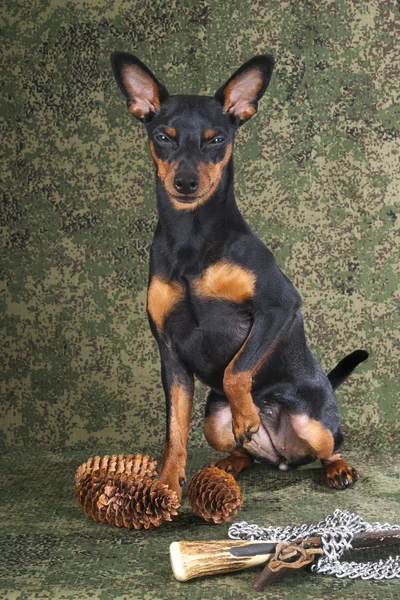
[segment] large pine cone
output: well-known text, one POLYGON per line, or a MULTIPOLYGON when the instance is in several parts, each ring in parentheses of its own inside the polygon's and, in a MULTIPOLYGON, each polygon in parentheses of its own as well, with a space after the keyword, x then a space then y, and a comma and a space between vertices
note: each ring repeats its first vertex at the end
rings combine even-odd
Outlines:
POLYGON ((106 475, 111 475, 117 473, 125 473, 130 475, 142 477, 146 476, 151 477, 157 475, 157 461, 152 456, 139 454, 132 454, 126 455, 122 454, 118 455, 107 455, 102 458, 99 456, 91 457, 79 467, 75 475, 75 480, 77 486, 82 479, 96 472, 106 475))
POLYGON ((208 467, 197 472, 190 481, 188 488, 188 497, 193 510, 196 514, 206 521, 216 523, 222 523, 230 521, 234 518, 241 508, 243 503, 240 488, 232 475, 223 470, 216 467, 208 467))
POLYGON ((75 476, 75 486, 76 496, 86 514, 97 521, 108 522, 120 527, 140 529, 148 529, 153 526, 158 526, 164 521, 171 521, 173 516, 178 514, 177 509, 180 505, 176 493, 167 486, 152 478, 156 473, 156 462, 153 457, 139 455, 118 455, 91 458, 79 467, 75 476))

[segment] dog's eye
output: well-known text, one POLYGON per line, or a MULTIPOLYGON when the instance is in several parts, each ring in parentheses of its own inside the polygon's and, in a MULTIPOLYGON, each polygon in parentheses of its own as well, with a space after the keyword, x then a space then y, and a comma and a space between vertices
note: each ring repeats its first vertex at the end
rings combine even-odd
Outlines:
POLYGON ((219 144, 223 142, 224 140, 224 138, 222 137, 216 137, 210 141, 210 144, 219 144))
POLYGON ((156 138, 159 142, 164 143, 170 143, 170 141, 168 137, 162 134, 160 134, 156 136, 156 138))

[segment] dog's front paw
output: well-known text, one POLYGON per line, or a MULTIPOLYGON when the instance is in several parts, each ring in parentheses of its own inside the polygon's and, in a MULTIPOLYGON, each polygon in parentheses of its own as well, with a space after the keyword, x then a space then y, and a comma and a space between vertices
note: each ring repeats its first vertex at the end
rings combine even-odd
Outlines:
POLYGON ((346 463, 344 459, 339 459, 325 466, 326 472, 326 477, 325 482, 327 486, 333 489, 342 490, 354 485, 359 478, 358 472, 351 466, 346 463))
POLYGON ((260 426, 260 417, 257 409, 254 404, 247 413, 241 413, 237 415, 233 415, 232 422, 232 428, 237 448, 241 448, 246 441, 251 441, 253 437, 257 432, 260 426))
POLYGON ((186 482, 185 472, 179 473, 176 471, 167 471, 165 472, 161 472, 160 479, 160 483, 165 484, 176 493, 178 498, 179 502, 181 502, 182 496, 182 489, 186 482))

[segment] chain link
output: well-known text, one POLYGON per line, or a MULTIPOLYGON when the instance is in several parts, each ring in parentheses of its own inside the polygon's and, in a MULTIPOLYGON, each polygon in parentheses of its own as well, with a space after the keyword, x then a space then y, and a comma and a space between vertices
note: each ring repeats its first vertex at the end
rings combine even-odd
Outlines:
POLYGON ((263 527, 248 523, 244 521, 232 524, 228 532, 229 537, 233 539, 268 540, 277 542, 290 541, 311 537, 320 536, 324 553, 311 567, 312 572, 334 575, 339 578, 348 577, 352 579, 359 578, 365 580, 372 579, 376 580, 400 578, 400 555, 383 560, 363 563, 340 561, 344 552, 352 549, 352 542, 354 534, 363 532, 385 530, 389 531, 399 529, 399 525, 382 524, 378 522, 369 523, 356 514, 338 509, 317 524, 303 524, 299 526, 275 527, 263 527))

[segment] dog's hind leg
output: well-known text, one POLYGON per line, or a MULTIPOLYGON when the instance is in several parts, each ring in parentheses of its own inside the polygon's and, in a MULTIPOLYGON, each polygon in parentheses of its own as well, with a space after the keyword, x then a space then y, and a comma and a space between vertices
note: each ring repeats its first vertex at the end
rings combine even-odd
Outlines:
POLYGON ((325 469, 326 475, 325 482, 327 486, 336 489, 344 489, 354 484, 359 478, 358 472, 352 466, 348 465, 340 451, 335 448, 335 440, 331 431, 323 426, 321 422, 311 418, 307 415, 303 414, 291 415, 291 425, 296 436, 301 440, 307 444, 312 454, 320 460, 325 469))
POLYGON ((219 460, 212 463, 208 466, 215 466, 227 472, 232 474, 235 478, 241 471, 252 466, 255 459, 246 450, 242 449, 233 449, 229 456, 224 459, 219 460))
POLYGON ((244 469, 252 466, 254 459, 252 455, 243 448, 237 449, 232 427, 232 415, 227 398, 219 395, 211 391, 208 397, 204 427, 204 433, 208 443, 216 450, 223 452, 230 452, 229 456, 218 461, 213 462, 210 466, 215 466, 230 473, 235 477, 244 469))

